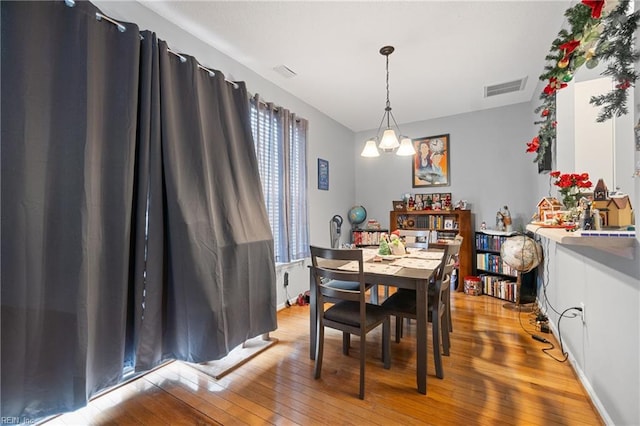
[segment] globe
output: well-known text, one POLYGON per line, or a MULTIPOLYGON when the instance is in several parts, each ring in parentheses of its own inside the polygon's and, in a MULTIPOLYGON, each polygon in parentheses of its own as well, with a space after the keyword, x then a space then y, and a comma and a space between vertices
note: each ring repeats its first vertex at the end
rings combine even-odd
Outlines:
POLYGON ((518 235, 507 239, 502 243, 500 253, 502 259, 507 265, 516 270, 522 272, 527 272, 538 266, 542 259, 542 249, 540 245, 532 239, 524 235, 518 235))
POLYGON ((349 210, 348 214, 348 218, 351 224, 355 226, 361 224, 366 220, 367 214, 365 208, 361 206, 354 206, 349 210))

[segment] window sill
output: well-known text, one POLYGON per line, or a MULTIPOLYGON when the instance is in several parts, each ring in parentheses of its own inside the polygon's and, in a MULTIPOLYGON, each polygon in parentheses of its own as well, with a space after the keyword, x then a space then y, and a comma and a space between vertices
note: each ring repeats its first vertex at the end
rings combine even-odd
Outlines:
POLYGON ((584 236, 582 231, 569 232, 564 229, 550 228, 546 228, 536 225, 528 224, 526 227, 527 231, 544 237, 563 245, 591 247, 604 252, 629 259, 635 259, 638 248, 638 243, 634 235, 630 233, 617 233, 625 236, 598 236, 588 235, 586 231, 584 236))

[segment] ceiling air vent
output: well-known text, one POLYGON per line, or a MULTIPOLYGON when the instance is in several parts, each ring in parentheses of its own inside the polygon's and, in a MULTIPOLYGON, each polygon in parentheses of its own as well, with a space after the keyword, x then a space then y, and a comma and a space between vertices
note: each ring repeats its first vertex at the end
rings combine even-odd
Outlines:
POLYGON ((273 68, 273 69, 282 76, 287 79, 295 77, 298 74, 286 66, 285 65, 281 65, 279 66, 273 68))
POLYGON ((527 77, 520 79, 508 82, 497 84, 489 86, 485 86, 484 94, 485 98, 498 95, 519 91, 523 90, 526 85, 527 77))

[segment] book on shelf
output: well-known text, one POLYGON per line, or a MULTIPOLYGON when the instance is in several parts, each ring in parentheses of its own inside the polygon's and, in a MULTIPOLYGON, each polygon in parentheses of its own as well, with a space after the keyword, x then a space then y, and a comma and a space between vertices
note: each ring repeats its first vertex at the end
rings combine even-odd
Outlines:
POLYGON ((487 295, 507 300, 512 302, 516 302, 517 294, 517 283, 511 280, 506 279, 491 275, 480 274, 483 286, 483 293, 487 295))

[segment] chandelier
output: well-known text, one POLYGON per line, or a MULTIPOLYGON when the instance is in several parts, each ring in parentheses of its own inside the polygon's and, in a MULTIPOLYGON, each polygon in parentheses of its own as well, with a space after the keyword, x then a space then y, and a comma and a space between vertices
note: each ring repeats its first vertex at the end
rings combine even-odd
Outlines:
POLYGON ((392 110, 389 98, 389 55, 395 51, 394 46, 385 46, 380 49, 380 54, 386 57, 386 107, 375 137, 366 141, 365 146, 361 154, 364 157, 375 157, 380 156, 378 148, 385 152, 390 152, 397 149, 396 154, 400 156, 407 156, 414 155, 415 151, 411 139, 406 136, 402 136, 398 125, 391 111, 392 110), (381 131, 386 120, 386 126, 380 138, 381 131), (397 132, 391 125, 392 120, 397 132))

